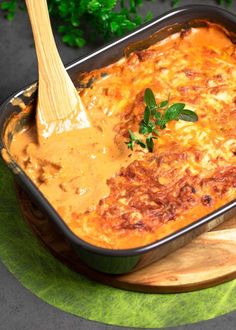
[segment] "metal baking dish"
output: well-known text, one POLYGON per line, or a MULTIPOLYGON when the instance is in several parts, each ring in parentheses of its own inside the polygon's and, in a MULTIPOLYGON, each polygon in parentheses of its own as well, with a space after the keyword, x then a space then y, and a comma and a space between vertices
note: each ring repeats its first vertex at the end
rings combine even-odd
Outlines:
MULTIPOLYGON (((94 246, 82 240, 72 232, 30 179, 14 161, 8 151, 8 144, 11 140, 12 134, 8 132, 7 142, 4 142, 4 134, 6 125, 13 114, 22 111, 18 101, 22 101, 27 105, 34 102, 35 98, 36 83, 23 89, 5 101, 0 108, 0 145, 1 155, 19 183, 38 207, 55 225, 72 245, 82 261, 91 267, 99 271, 114 274, 118 274, 130 272, 147 265, 157 260, 182 246, 201 233, 209 230, 221 223, 235 212, 236 199, 212 213, 202 218, 164 238, 153 243, 142 247, 124 250, 116 250, 106 249, 94 246)), ((167 13, 152 21, 144 25, 135 31, 120 39, 111 43, 87 56, 71 64, 67 69, 75 84, 79 73, 88 71, 105 66, 119 59, 124 55, 124 51, 129 52, 145 47, 155 41, 163 39, 173 33, 194 26, 203 25, 205 20, 220 24, 227 29, 232 40, 236 43, 236 17, 230 13, 222 9, 216 7, 201 5, 193 5, 180 8, 167 13)), ((27 119, 24 115, 16 129, 19 129, 27 119)))

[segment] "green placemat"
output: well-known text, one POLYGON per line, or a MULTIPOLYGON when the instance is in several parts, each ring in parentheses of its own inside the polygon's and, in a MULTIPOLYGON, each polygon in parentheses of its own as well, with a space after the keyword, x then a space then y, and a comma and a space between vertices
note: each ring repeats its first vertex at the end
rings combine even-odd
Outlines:
POLYGON ((191 293, 173 294, 148 294, 124 291, 106 286, 92 281, 79 274, 75 273, 59 262, 41 245, 28 228, 21 215, 16 199, 13 187, 11 175, 0 160, 0 258, 12 274, 27 288, 36 295, 48 303, 62 310, 87 319, 114 325, 147 328, 158 328, 183 325, 213 318, 232 311, 236 309, 236 280, 211 288, 191 293))

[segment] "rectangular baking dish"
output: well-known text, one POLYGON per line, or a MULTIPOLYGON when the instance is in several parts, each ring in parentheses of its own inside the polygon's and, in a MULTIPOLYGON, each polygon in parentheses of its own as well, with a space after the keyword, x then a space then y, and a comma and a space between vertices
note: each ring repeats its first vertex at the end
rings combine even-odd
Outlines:
MULTIPOLYGON (((15 162, 8 151, 8 144, 10 142, 12 135, 8 133, 7 142, 4 141, 4 134, 6 125, 13 114, 18 113, 22 111, 22 104, 28 105, 34 102, 36 98, 37 84, 35 83, 24 88, 20 91, 6 100, 0 107, 0 150, 3 159, 11 170, 23 189, 27 192, 29 196, 38 207, 55 225, 72 245, 82 261, 87 265, 92 268, 105 273, 118 274, 134 271, 151 263, 174 251, 182 246, 198 235, 213 228, 227 219, 235 212, 236 200, 231 202, 217 210, 166 237, 151 244, 142 247, 124 250, 114 250, 97 247, 90 244, 82 240, 73 233, 26 174, 21 169, 15 162)), ((171 34, 193 26, 200 26, 206 21, 213 22, 225 27, 230 33, 231 40, 236 43, 236 17, 230 13, 222 9, 216 7, 201 5, 192 5, 183 7, 169 12, 150 22, 142 26, 137 30, 114 42, 113 42, 68 66, 67 70, 75 84, 78 84, 77 78, 80 73, 99 68, 114 62, 121 58, 125 52, 129 52, 146 47, 154 42, 164 39, 171 34)), ((27 119, 23 117, 21 121, 20 126, 27 119)))

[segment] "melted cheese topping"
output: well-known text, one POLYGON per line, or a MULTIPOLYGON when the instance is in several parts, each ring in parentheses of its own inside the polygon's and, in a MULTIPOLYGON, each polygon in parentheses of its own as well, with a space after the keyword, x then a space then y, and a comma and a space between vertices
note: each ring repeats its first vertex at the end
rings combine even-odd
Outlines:
POLYGON ((235 47, 223 31, 216 26, 210 24, 208 28, 193 28, 187 31, 173 35, 145 50, 135 52, 114 64, 84 75, 82 83, 88 86, 81 91, 82 100, 93 124, 92 128, 65 133, 51 138, 41 145, 37 144, 35 126, 29 127, 14 135, 10 150, 17 161, 43 193, 75 234, 94 245, 110 248, 122 249, 145 245, 158 239, 198 219, 235 198, 236 194, 236 56, 235 47), (128 129, 138 131, 145 107, 143 100, 144 91, 148 87, 152 89, 158 102, 164 100, 170 94, 170 103, 182 102, 198 114, 199 121, 194 123, 179 121, 171 121, 155 143, 155 150, 153 154, 136 146, 132 153, 127 149, 128 129))

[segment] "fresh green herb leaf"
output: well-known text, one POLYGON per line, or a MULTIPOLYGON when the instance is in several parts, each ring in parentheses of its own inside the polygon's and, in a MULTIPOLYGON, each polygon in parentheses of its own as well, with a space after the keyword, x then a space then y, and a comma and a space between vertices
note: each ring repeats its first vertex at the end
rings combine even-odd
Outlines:
POLYGON ((176 103, 172 105, 166 110, 166 111, 164 115, 164 118, 167 122, 173 120, 178 120, 178 118, 182 110, 184 109, 185 105, 184 103, 176 103))
POLYGON ((198 117, 196 113, 192 111, 187 109, 183 109, 180 114, 179 116, 179 120, 180 119, 184 121, 194 122, 198 121, 198 117))
POLYGON ((143 120, 140 125, 139 132, 139 133, 144 135, 148 133, 148 128, 145 122, 143 120))
POLYGON ((166 128, 166 124, 168 121, 168 120, 162 117, 161 119, 160 117, 160 119, 156 121, 156 125, 160 127, 161 130, 162 128, 162 130, 166 128))
POLYGON ((171 6, 174 7, 175 7, 180 4, 180 0, 172 0, 171 2, 171 6))
POLYGON ((147 148, 149 152, 153 152, 154 148, 154 144, 153 139, 157 139, 157 137, 152 135, 151 133, 146 139, 146 142, 147 148))
POLYGON ((144 114, 144 123, 148 124, 149 122, 150 117, 151 113, 150 108, 148 105, 145 109, 144 114))
POLYGON ((156 128, 152 131, 158 136, 161 134, 159 132, 156 128))
MULTIPOLYGON (((116 36, 120 36, 127 32, 136 28, 142 23, 151 19, 153 15, 150 11, 145 17, 141 17, 138 12, 139 8, 144 3, 151 0, 131 0, 127 1, 121 0, 47 0, 50 14, 55 19, 54 22, 55 26, 58 27, 62 35, 63 41, 70 46, 75 47, 83 47, 87 41, 85 36, 91 41, 102 41, 116 36)), ((18 8, 22 8, 22 0, 1 0, 0 8, 5 12, 6 17, 9 21, 13 19, 18 8)), ((228 6, 232 5, 233 1, 231 0, 215 0, 216 3, 228 6)), ((181 4, 181 0, 169 0, 169 2, 173 7, 181 4)))
POLYGON ((130 140, 127 142, 126 143, 128 147, 129 150, 130 148, 133 152, 134 142, 135 144, 135 138, 136 140, 135 136, 131 130, 129 128, 128 133, 129 131, 130 140))
POLYGON ((137 144, 143 148, 147 148, 146 147, 145 143, 138 139, 135 141, 136 143, 137 144))
POLYGON ((157 108, 157 105, 153 91, 149 88, 148 87, 145 91, 144 97, 144 101, 146 105, 150 110, 151 111, 157 108))
POLYGON ((144 22, 146 22, 150 21, 153 17, 153 13, 150 11, 148 11, 148 12, 144 18, 144 22))
POLYGON ((12 0, 8 1, 3 1, 0 6, 1 9, 6 12, 6 17, 9 21, 13 20, 14 16, 15 16, 16 8, 16 0, 12 0))
POLYGON ((146 146, 144 142, 136 137, 134 133, 129 129, 128 132, 129 132, 130 140, 128 142, 124 142, 127 144, 129 150, 130 148, 133 152, 134 145, 135 143, 143 148, 146 148, 146 146))
POLYGON ((146 141, 147 148, 149 152, 153 152, 154 146, 153 138, 152 137, 148 137, 147 136, 146 141))
POLYGON ((233 4, 233 0, 218 0, 217 3, 221 5, 225 5, 229 7, 230 6, 233 4))
POLYGON ((161 118, 161 113, 159 111, 155 111, 153 114, 154 118, 159 119, 161 118))
POLYGON ((156 122, 150 121, 148 125, 148 129, 149 133, 151 133, 155 127, 156 126, 155 123, 156 122))
POLYGON ((158 129, 165 129, 168 122, 175 120, 181 120, 194 122, 198 120, 197 114, 191 110, 185 109, 185 103, 175 103, 169 106, 169 102, 170 96, 168 96, 168 99, 159 103, 157 103, 153 92, 150 88, 146 88, 144 95, 144 102, 146 105, 143 116, 143 120, 141 120, 139 128, 139 134, 143 134, 143 139, 136 137, 134 133, 130 130, 128 130, 130 136, 130 140, 126 143, 132 151, 135 143, 143 148, 146 148, 149 152, 153 152, 154 148, 154 140, 160 135, 158 129))
POLYGON ((130 138, 135 141, 136 138, 135 137, 134 133, 130 130, 129 129, 130 138))
POLYGON ((168 106, 169 102, 169 100, 164 100, 166 101, 162 101, 159 106, 161 108, 166 108, 164 107, 168 106))

